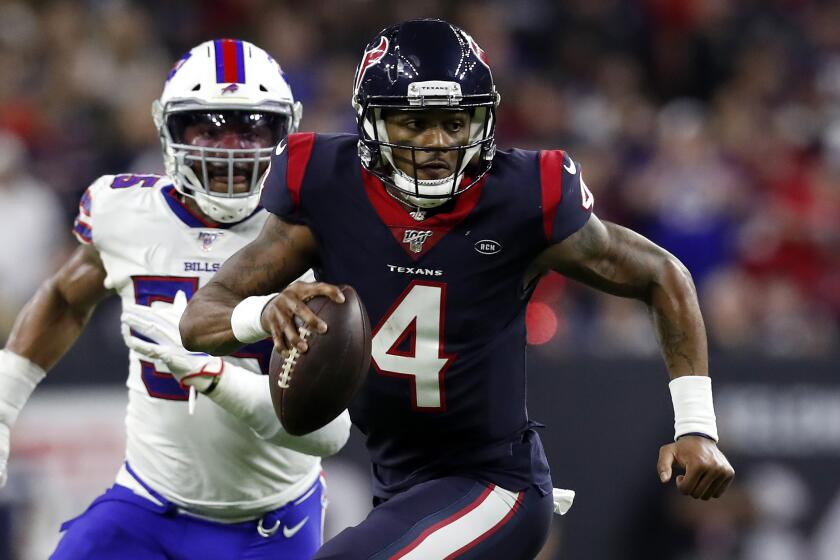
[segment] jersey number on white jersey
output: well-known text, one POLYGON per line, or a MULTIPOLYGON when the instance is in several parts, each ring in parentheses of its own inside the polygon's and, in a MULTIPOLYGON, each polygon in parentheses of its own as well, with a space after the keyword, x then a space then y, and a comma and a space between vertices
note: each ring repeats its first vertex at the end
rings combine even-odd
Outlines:
MULTIPOLYGON (((198 289, 199 285, 199 277, 157 276, 132 276, 136 304, 150 307, 153 302, 161 302, 172 303, 178 291, 183 291, 189 301, 198 289)), ((170 373, 156 370, 154 363, 144 360, 139 360, 141 368, 141 378, 150 396, 161 399, 182 401, 188 399, 188 390, 184 389, 170 373)), ((254 359, 258 361, 263 374, 267 374, 267 370, 273 343, 268 339, 244 347, 230 355, 236 357, 254 359)), ((148 340, 135 332, 135 336, 148 340)))
MULTIPOLYGON (((150 306, 154 302, 172 303, 178 291, 183 291, 189 300, 197 290, 199 279, 195 277, 153 276, 132 276, 136 305, 150 306)), ((150 396, 167 400, 188 400, 188 391, 180 386, 176 379, 169 373, 156 370, 154 363, 140 359, 141 378, 150 396)), ((149 340, 135 332, 134 335, 144 339, 149 340)))

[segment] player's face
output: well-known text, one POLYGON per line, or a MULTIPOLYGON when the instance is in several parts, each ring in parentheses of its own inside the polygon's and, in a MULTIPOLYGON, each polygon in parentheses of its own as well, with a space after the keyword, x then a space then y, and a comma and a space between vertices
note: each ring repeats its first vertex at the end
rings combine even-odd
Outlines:
MULTIPOLYGON (((241 149, 250 149, 267 148, 274 145, 275 133, 268 123, 255 118, 250 122, 225 118, 224 114, 209 114, 203 121, 188 125, 183 131, 183 140, 185 144, 206 148, 241 149)), ((228 192, 228 164, 222 162, 208 163, 209 189, 216 192, 228 192)), ((234 165, 233 182, 234 192, 247 192, 250 187, 252 164, 243 163, 234 165)), ((213 157, 226 157, 223 152, 215 153, 211 151, 207 155, 213 157)), ((248 156, 246 152, 238 157, 248 156)), ((263 173, 265 169, 260 169, 259 174, 263 173)))
POLYGON ((383 115, 390 143, 414 146, 423 149, 415 150, 414 161, 410 149, 393 148, 394 161, 398 168, 409 176, 413 176, 416 163, 417 178, 421 180, 441 179, 456 173, 461 150, 444 149, 467 144, 469 139, 471 115, 468 111, 447 109, 430 109, 426 110, 407 110, 387 112, 383 115))

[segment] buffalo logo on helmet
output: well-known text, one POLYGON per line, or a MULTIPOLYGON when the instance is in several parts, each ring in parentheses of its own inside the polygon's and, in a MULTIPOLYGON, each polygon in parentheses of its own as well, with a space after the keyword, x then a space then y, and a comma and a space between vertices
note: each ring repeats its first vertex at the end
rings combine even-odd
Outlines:
POLYGON ((234 93, 238 91, 239 90, 239 86, 235 83, 231 83, 222 88, 221 93, 223 94, 230 93, 234 93))
POLYGON ((378 63, 388 51, 389 43, 388 39, 384 36, 381 36, 378 44, 374 48, 365 51, 358 70, 358 75, 355 82, 354 91, 357 91, 367 70, 378 63))

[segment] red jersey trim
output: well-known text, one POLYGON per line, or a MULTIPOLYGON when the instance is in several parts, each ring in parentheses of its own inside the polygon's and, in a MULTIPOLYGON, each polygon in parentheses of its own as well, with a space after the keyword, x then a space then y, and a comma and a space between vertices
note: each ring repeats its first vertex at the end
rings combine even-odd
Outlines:
MULTIPOLYGON (((380 219, 390 230, 396 240, 413 260, 417 260, 434 246, 448 233, 471 213, 477 205, 487 179, 486 175, 474 186, 465 192, 455 196, 453 208, 447 212, 436 213, 425 219, 418 221, 413 218, 405 207, 387 192, 383 182, 375 175, 361 167, 363 183, 369 200, 380 219), (422 251, 418 253, 412 252, 409 245, 404 240, 406 230, 419 230, 432 232, 422 245, 422 251)), ((465 182, 473 179, 464 178, 465 182)))
POLYGON ((544 230, 547 240, 551 241, 553 237, 554 219, 558 207, 562 199, 562 175, 565 153, 561 150, 548 150, 539 152, 540 180, 542 198, 543 220, 544 230))
POLYGON ((287 174, 286 179, 291 198, 296 209, 300 204, 300 196, 301 188, 306 169, 313 149, 315 136, 315 133, 296 133, 288 136, 287 145, 288 153, 287 174))

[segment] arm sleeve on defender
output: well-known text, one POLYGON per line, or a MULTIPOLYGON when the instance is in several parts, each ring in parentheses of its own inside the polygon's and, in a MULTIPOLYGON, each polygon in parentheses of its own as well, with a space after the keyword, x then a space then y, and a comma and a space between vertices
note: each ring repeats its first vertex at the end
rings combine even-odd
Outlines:
POLYGON ((304 436, 293 436, 287 433, 275 416, 276 432, 272 435, 263 439, 278 445, 306 454, 322 457, 326 457, 337 453, 346 443, 349 438, 351 423, 348 411, 346 410, 325 426, 304 436))
POLYGON ((583 180, 581 166, 561 150, 546 150, 539 153, 540 180, 542 193, 543 211, 543 224, 546 237, 549 244, 559 243, 585 225, 593 211, 594 198, 583 180))
POLYGON ((278 145, 271 159, 271 163, 264 177, 261 187, 261 204, 265 209, 281 218, 285 221, 293 223, 304 223, 304 216, 301 207, 301 193, 304 178, 315 141, 315 135, 311 133, 296 133, 290 135, 278 145))
POLYGON ((304 436, 292 436, 284 430, 275 413, 268 383, 268 376, 255 374, 243 368, 226 363, 224 372, 216 388, 207 396, 223 409, 246 423, 257 436, 267 441, 305 454, 324 457, 338 452, 344 445, 349 437, 350 421, 347 411, 322 428, 304 436))

